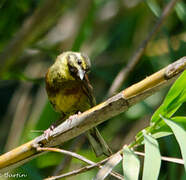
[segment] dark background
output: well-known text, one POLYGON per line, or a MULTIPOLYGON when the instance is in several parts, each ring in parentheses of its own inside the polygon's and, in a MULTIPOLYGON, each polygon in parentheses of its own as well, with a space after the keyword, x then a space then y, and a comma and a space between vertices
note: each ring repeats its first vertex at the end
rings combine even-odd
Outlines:
MULTIPOLYGON (((64 0, 54 1, 42 10, 43 6, 49 2, 45 0, 29 0, 25 1, 21 0, 14 1, 10 0, 1 0, 0 5, 0 123, 0 153, 5 152, 40 135, 41 133, 32 132, 32 130, 44 130, 48 128, 50 124, 60 117, 52 108, 48 101, 45 90, 44 77, 48 67, 53 63, 57 55, 65 51, 71 50, 84 52, 90 57, 92 65, 91 72, 89 76, 91 83, 94 88, 94 93, 98 104, 102 102, 105 98, 112 83, 119 71, 128 64, 130 58, 147 35, 151 31, 163 9, 170 1, 168 0, 148 0, 144 1, 136 0, 131 1, 127 0, 64 0), (28 30, 29 24, 33 24, 28 30)), ((149 43, 144 53, 139 62, 131 72, 118 91, 127 87, 139 81, 185 55, 186 51, 186 1, 178 1, 172 12, 165 21, 160 30, 149 43)), ((98 127, 104 137, 114 152, 120 149, 123 145, 131 142, 137 133, 149 124, 149 121, 153 113, 161 103, 169 88, 165 88, 147 99, 130 108, 127 112, 111 119, 102 124, 98 127)), ((64 156, 56 153, 47 153, 18 168, 15 172, 24 173, 28 175, 27 179, 41 179, 48 176, 53 175, 57 168, 64 160, 64 156)), ((72 150, 94 161, 97 161, 105 157, 96 158, 83 134, 82 136, 75 139, 64 144, 61 148, 72 150)), ((183 166, 170 163, 163 163, 161 167, 160 179, 181 179, 184 173, 183 166)), ((163 155, 175 157, 180 157, 179 148, 173 136, 159 139, 161 154, 163 155)), ((71 171, 82 166, 81 162, 73 159, 71 163, 67 163, 63 171, 67 172, 71 171)), ((94 169, 69 179, 91 179, 98 170, 94 169)), ((122 173, 122 168, 120 164, 116 169, 118 172, 122 173)), ((179 110, 179 113, 184 114, 185 110, 185 106, 179 110)))

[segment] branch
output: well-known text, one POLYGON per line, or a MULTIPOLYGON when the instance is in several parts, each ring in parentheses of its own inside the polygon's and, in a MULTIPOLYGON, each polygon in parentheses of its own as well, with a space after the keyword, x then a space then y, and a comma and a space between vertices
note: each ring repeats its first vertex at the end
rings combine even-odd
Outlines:
MULTIPOLYGON (((161 156, 161 160, 174 163, 180 164, 184 165, 184 160, 179 158, 175 158, 169 157, 161 156)), ((145 157, 145 153, 136 151, 133 152, 138 155, 143 156, 145 157)))
MULTIPOLYGON (((120 150, 116 153, 114 154, 110 157, 103 160, 97 163, 91 164, 93 165, 88 165, 82 168, 75 170, 74 170, 71 172, 70 172, 56 176, 54 176, 44 179, 47 180, 51 180, 58 179, 62 178, 76 175, 90 170, 95 167, 104 168, 100 165, 106 162, 108 162, 109 159, 112 159, 110 158, 115 156, 114 155, 118 154, 118 153, 122 155, 123 151, 123 149, 122 149, 120 150)), ((184 165, 183 159, 169 157, 161 156, 161 159, 164 161, 180 164, 184 165)), ((137 155, 143 156, 144 158, 145 154, 146 153, 136 151, 133 152, 137 155)), ((113 172, 111 173, 110 174, 119 179, 121 178, 121 175, 118 176, 117 173, 113 172)), ((79 156, 78 154, 77 156, 79 156)), ((70 153, 71 155, 71 152, 70 153)))
MULTIPOLYGON (((98 163, 96 163, 76 153, 57 148, 47 148, 49 147, 44 148, 38 147, 37 150, 40 151, 48 151, 57 152, 67 155, 71 156, 84 162, 90 165, 93 165, 86 169, 85 168, 83 172, 91 169, 90 168, 90 167, 93 168, 93 167, 97 167, 102 168, 101 164, 108 160, 110 158, 107 158, 102 161, 98 163)), ((123 177, 117 173, 115 172, 110 172, 111 175, 115 177, 121 177, 118 179, 123 179, 123 177)), ((48 178, 49 179, 57 179, 59 178, 66 177, 66 176, 64 173, 63 175, 55 176, 48 178)), ((68 173, 65 174, 68 174, 68 176, 77 174, 77 170, 75 170, 76 173, 73 172, 75 171, 68 173)), ((82 172, 82 167, 80 172, 79 171, 78 169, 79 174, 81 172, 82 172)))
POLYGON ((96 167, 98 167, 102 164, 106 162, 108 159, 108 158, 105 159, 99 162, 92 165, 89 165, 76 170, 74 170, 71 172, 70 172, 56 176, 51 177, 44 179, 47 180, 51 180, 58 179, 62 178, 76 175, 87 171, 92 169, 96 167))
POLYGON ((69 151, 57 148, 53 148, 47 147, 46 148, 42 147, 38 147, 37 150, 38 151, 46 151, 57 152, 67 155, 71 156, 84 162, 88 164, 95 164, 95 163, 91 161, 76 153, 69 151))
POLYGON ((115 93, 121 87, 122 83, 126 80, 128 76, 132 71, 138 63, 144 52, 149 42, 153 37, 160 29, 160 28, 163 24, 170 13, 174 6, 178 0, 171 0, 164 9, 162 14, 157 22, 153 28, 151 32, 150 31, 146 38, 146 39, 142 41, 138 48, 131 58, 130 58, 128 62, 129 62, 118 74, 112 84, 108 92, 107 98, 108 97, 109 97, 115 93))
POLYGON ((46 135, 42 135, 29 142, 6 153, 0 156, 0 172, 6 171, 10 169, 14 168, 28 161, 36 156, 40 155, 42 153, 37 151, 37 147, 52 147, 60 145, 65 142, 81 134, 114 116, 126 111, 129 107, 143 100, 156 92, 161 88, 173 82, 178 76, 182 71, 186 69, 186 57, 183 57, 175 62, 137 83, 124 90, 100 104, 90 109, 79 115, 72 120, 68 119, 53 130, 48 141, 45 136, 46 135))
MULTIPOLYGON (((62 161, 57 165, 52 173, 53 176, 55 176, 62 173, 65 170, 63 169, 69 168, 70 165, 72 160, 72 156, 65 155, 62 161)), ((86 139, 86 136, 84 135, 80 135, 79 137, 75 138, 74 139, 72 143, 70 149, 69 147, 70 151, 77 152, 82 146, 86 139)))

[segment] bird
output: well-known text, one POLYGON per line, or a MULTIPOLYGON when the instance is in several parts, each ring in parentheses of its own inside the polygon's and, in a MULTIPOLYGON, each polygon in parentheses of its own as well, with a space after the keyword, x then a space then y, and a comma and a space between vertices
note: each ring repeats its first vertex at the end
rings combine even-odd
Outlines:
MULTIPOLYGON (((93 93, 93 89, 88 78, 88 74, 90 71, 91 64, 89 58, 85 53, 68 51, 62 53, 58 55, 53 65, 50 66, 46 74, 46 79, 45 77, 46 85, 46 89, 49 100, 55 111, 60 112, 64 120, 73 116, 74 114, 81 113, 87 110, 96 105, 96 101, 93 93)), ((109 147, 105 141, 96 127, 91 129, 87 132, 87 136, 94 152, 95 152, 96 156, 99 156, 103 154, 107 156, 111 155, 112 153, 109 147)))

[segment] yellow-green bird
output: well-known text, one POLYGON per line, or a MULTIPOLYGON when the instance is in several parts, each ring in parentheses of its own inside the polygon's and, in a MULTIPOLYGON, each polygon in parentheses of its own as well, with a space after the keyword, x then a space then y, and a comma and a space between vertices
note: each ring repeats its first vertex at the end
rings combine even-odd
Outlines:
MULTIPOLYGON (((65 52, 59 55, 56 60, 54 64, 50 67, 46 75, 46 88, 49 100, 56 111, 60 112, 63 116, 63 119, 67 119, 72 115, 79 112, 83 112, 96 105, 95 99, 93 95, 92 87, 89 82, 87 73, 89 72, 90 68, 90 61, 88 57, 82 53, 74 52, 68 51, 70 52, 65 52)), ((97 129, 98 128, 94 128, 89 130, 87 134, 88 134, 88 138, 97 157, 101 155, 101 154, 110 155, 111 151, 97 129)))

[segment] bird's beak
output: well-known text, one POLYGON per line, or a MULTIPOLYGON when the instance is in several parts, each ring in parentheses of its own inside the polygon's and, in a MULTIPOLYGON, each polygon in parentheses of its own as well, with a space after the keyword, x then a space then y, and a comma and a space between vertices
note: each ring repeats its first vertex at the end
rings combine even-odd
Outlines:
POLYGON ((85 71, 84 70, 79 68, 78 71, 78 73, 77 74, 81 81, 82 80, 83 80, 85 75, 85 71))

